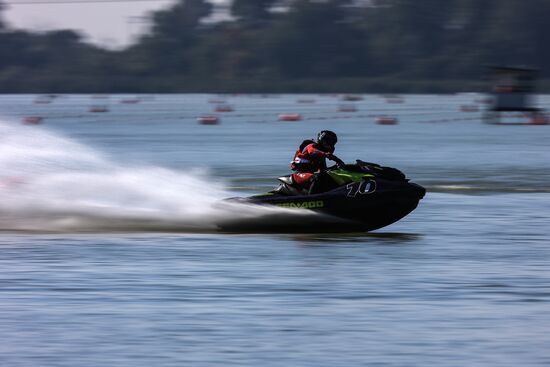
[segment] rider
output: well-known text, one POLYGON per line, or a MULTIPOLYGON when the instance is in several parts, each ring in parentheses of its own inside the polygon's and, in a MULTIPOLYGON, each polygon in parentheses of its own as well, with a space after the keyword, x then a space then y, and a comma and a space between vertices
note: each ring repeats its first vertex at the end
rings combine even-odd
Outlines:
POLYGON ((321 192, 323 188, 322 186, 324 179, 324 172, 327 168, 326 159, 336 162, 337 166, 343 166, 345 163, 333 154, 337 140, 337 136, 333 131, 323 130, 318 135, 316 141, 310 140, 305 140, 300 146, 296 153, 292 162, 291 167, 294 172, 292 176, 294 182, 305 189, 308 190, 309 194, 321 192))

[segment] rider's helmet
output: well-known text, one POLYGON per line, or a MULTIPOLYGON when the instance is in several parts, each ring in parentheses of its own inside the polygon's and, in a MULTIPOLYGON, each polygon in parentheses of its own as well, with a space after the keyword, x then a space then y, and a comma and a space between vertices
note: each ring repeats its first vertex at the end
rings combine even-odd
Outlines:
POLYGON ((334 152, 335 146, 337 142, 337 136, 333 131, 327 130, 323 130, 318 134, 317 139, 317 144, 321 146, 324 149, 330 152, 334 152))

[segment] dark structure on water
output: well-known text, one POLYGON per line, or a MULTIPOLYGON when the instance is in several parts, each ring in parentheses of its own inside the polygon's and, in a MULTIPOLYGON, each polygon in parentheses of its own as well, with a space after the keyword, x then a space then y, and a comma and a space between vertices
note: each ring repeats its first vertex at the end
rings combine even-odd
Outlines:
POLYGON ((493 66, 489 68, 489 76, 492 82, 492 90, 490 94, 489 106, 484 115, 484 122, 494 124, 504 124, 503 117, 508 116, 523 117, 524 122, 516 122, 516 124, 548 124, 548 120, 544 110, 536 107, 533 100, 533 95, 535 92, 535 85, 538 73, 536 69, 518 67, 500 66, 493 66))

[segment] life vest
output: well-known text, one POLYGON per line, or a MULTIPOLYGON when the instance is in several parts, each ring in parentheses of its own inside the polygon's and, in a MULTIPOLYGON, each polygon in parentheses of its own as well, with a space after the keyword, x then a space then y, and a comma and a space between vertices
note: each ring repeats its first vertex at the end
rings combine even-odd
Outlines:
POLYGON ((324 166, 326 166, 325 159, 325 152, 317 148, 315 141, 311 140, 304 140, 300 145, 291 163, 291 168, 293 171, 306 172, 315 172, 324 166))

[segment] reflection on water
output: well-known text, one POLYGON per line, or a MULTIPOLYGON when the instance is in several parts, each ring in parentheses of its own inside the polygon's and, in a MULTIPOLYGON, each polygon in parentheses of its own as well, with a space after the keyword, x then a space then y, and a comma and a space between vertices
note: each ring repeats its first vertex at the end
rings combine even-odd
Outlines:
POLYGON ((342 243, 347 244, 382 245, 399 244, 403 244, 410 241, 415 241, 421 239, 422 235, 418 234, 410 233, 378 232, 373 232, 371 233, 342 233, 337 235, 331 234, 302 234, 290 237, 295 241, 309 245, 337 245, 342 243))

